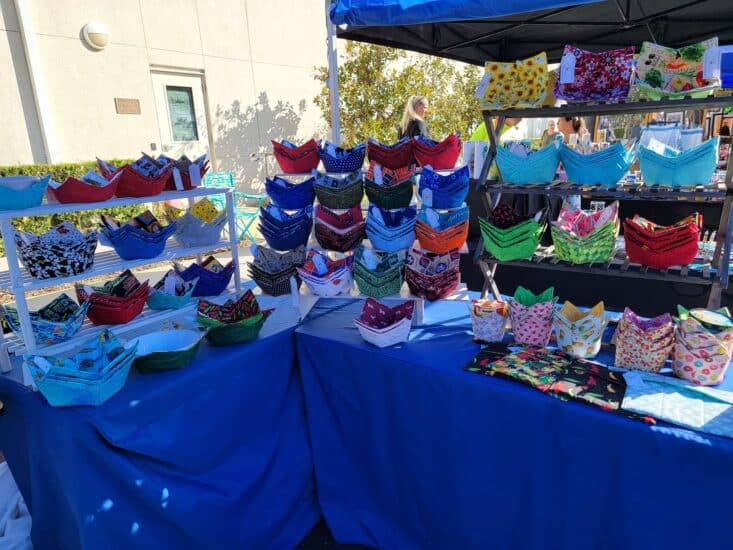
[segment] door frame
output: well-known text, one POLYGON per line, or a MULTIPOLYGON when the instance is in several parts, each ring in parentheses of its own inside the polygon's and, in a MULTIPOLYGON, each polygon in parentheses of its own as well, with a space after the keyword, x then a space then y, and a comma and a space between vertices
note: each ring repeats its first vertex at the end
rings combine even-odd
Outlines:
MULTIPOLYGON (((204 107, 208 142, 209 158, 212 173, 218 171, 218 165, 214 146, 212 120, 211 119, 211 111, 209 102, 205 71, 204 70, 162 65, 155 65, 151 64, 149 67, 151 89, 153 93, 154 105, 159 130, 163 121, 160 120, 161 116, 155 103, 155 92, 152 74, 176 76, 196 76, 200 78, 204 107)), ((159 135, 160 148, 162 153, 162 136, 159 135)))

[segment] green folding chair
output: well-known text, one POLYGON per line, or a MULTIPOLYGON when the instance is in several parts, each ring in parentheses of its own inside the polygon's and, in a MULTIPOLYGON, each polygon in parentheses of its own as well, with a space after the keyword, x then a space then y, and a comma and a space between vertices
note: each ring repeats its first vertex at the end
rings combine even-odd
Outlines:
MULTIPOLYGON (((257 242, 250 229, 258 217, 260 207, 264 205, 268 197, 264 194, 250 194, 236 190, 236 185, 233 173, 229 172, 220 172, 218 173, 207 173, 203 179, 203 187, 216 188, 221 188, 225 187, 234 189, 234 203, 235 219, 238 241, 246 236, 253 242, 257 242)), ((224 195, 217 194, 209 197, 209 200, 220 210, 226 209, 226 201, 224 195)), ((225 230, 228 236, 228 226, 225 226, 225 230)))

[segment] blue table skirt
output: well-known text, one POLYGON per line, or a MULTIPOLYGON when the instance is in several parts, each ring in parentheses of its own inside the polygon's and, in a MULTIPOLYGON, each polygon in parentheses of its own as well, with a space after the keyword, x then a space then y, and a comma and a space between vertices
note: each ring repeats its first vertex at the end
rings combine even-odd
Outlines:
POLYGON ((480 349, 473 343, 465 303, 439 303, 426 310, 426 326, 413 330, 409 343, 381 350, 363 342, 352 322, 362 304, 334 300, 318 305, 297 332, 297 345, 321 507, 334 536, 341 543, 359 543, 381 548, 612 549, 731 548, 729 521, 725 521, 733 496, 733 440, 696 433, 666 425, 652 426, 578 403, 560 401, 520 384, 463 371, 463 367, 480 349))
POLYGON ((0 419, 0 445, 33 515, 33 541, 36 549, 67 548, 293 548, 321 517, 315 497, 312 460, 308 447, 301 382, 297 372, 293 323, 276 312, 264 326, 260 340, 242 345, 213 349, 204 341, 193 363, 183 370, 156 374, 139 374, 133 370, 124 389, 101 407, 57 409, 48 406, 40 394, 32 392, 4 376, 0 376, 0 398, 5 402, 6 412, 0 419))

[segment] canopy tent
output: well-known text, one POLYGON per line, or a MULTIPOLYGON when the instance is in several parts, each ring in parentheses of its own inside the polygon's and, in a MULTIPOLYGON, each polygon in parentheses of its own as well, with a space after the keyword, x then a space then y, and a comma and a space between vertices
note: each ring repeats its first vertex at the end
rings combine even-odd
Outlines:
POLYGON ((331 20, 337 24, 337 37, 420 52, 480 65, 489 60, 515 60, 546 51, 551 61, 559 61, 564 44, 571 43, 585 49, 596 51, 631 45, 639 45, 646 40, 673 47, 687 44, 712 36, 718 36, 721 44, 733 43, 733 3, 729 0, 580 0, 573 1, 551 0, 515 0, 511 1, 461 0, 336 0, 331 7, 331 20))

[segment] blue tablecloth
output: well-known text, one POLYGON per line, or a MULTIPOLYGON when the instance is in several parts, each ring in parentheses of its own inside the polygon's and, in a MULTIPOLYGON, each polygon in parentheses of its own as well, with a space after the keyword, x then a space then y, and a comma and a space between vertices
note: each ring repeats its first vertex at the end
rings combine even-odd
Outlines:
POLYGON ((0 445, 33 515, 33 541, 36 549, 67 548, 293 548, 321 517, 315 498, 311 456, 308 447, 301 382, 297 374, 293 314, 276 310, 263 329, 259 340, 242 345, 214 349, 204 341, 193 363, 181 371, 141 375, 133 370, 124 389, 101 407, 57 409, 48 406, 40 394, 32 392, 7 377, 0 375, 0 396, 7 410, 0 418, 0 445))
POLYGON ((426 310, 426 326, 413 330, 408 344, 381 350, 363 342, 352 323, 362 304, 335 300, 318 304, 297 332, 297 344, 321 509, 337 541, 389 548, 644 549, 730 548, 731 529, 725 518, 733 495, 733 440, 701 434, 665 425, 652 426, 579 403, 560 401, 517 383, 466 372, 462 368, 480 349, 472 341, 465 303, 439 303, 426 310))

